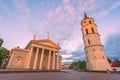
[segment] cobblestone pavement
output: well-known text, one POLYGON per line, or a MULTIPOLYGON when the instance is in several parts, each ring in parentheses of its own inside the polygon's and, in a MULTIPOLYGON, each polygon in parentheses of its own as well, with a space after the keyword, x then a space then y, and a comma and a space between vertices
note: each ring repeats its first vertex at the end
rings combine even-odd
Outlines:
POLYGON ((111 73, 113 74, 101 73, 87 72, 35 72, 33 73, 10 73, 2 74, 1 72, 0 76, 0 80, 120 80, 120 74, 113 73, 115 74, 111 73))

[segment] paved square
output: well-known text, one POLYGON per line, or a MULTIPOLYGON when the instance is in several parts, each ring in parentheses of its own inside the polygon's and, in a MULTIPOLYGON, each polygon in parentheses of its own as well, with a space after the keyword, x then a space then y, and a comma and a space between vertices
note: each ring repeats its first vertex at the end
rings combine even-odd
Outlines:
POLYGON ((101 73, 97 73, 83 72, 37 72, 33 73, 14 73, 0 74, 0 80, 120 80, 120 74, 115 74, 117 73, 111 74, 101 73))

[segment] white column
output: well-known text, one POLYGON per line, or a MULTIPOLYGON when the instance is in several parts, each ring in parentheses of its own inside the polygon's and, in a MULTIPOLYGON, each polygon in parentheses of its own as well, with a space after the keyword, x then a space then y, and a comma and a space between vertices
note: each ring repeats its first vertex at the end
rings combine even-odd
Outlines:
POLYGON ((30 69, 30 65, 32 54, 33 50, 33 46, 32 48, 31 46, 28 58, 28 60, 26 68, 29 69, 30 69))
POLYGON ((39 48, 38 47, 35 55, 35 59, 33 69, 37 69, 37 65, 38 59, 39 48))
POLYGON ((59 54, 59 69, 61 69, 61 62, 62 58, 59 54))
POLYGON ((59 69, 59 53, 57 53, 57 69, 59 69))
POLYGON ((42 49, 40 61, 40 64, 39 69, 42 69, 43 61, 44 53, 44 49, 42 49))
POLYGON ((55 69, 55 51, 53 51, 53 60, 52 69, 55 69))
POLYGON ((50 66, 51 62, 50 64, 51 60, 51 51, 49 49, 48 60, 48 64, 47 69, 50 69, 50 66))

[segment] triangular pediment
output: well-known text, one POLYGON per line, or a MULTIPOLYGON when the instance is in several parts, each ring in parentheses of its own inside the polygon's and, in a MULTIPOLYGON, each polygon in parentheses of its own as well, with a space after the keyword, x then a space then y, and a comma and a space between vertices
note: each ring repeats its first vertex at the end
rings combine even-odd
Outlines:
POLYGON ((53 41, 47 39, 45 40, 31 40, 27 45, 25 48, 26 50, 30 45, 35 43, 36 44, 37 43, 39 45, 45 46, 58 49, 61 49, 60 46, 53 42, 53 41))
POLYGON ((60 49, 60 46, 50 40, 41 40, 37 41, 38 44, 46 46, 55 48, 60 49))

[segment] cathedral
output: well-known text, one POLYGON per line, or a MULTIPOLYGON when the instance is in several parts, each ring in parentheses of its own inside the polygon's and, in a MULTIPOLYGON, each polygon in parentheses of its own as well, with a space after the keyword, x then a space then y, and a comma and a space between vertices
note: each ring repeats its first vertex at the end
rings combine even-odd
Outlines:
POLYGON ((61 62, 62 58, 60 54, 60 49, 61 49, 59 45, 50 40, 49 35, 48 33, 48 39, 38 40, 36 40, 36 36, 34 36, 33 40, 32 40, 28 43, 24 49, 17 47, 11 50, 11 54, 10 59, 7 66, 7 69, 19 69, 17 70, 21 69, 36 70, 60 70, 61 68, 61 62))
POLYGON ((94 23, 94 19, 87 16, 85 12, 84 17, 84 18, 81 23, 82 27, 81 31, 82 29, 82 31, 84 43, 85 48, 83 49, 85 49, 85 53, 87 62, 87 66, 86 69, 92 71, 104 71, 108 70, 111 71, 112 69, 110 66, 110 65, 107 60, 107 57, 104 50, 104 47, 101 42, 100 38, 100 34, 98 32, 96 24, 94 23))

